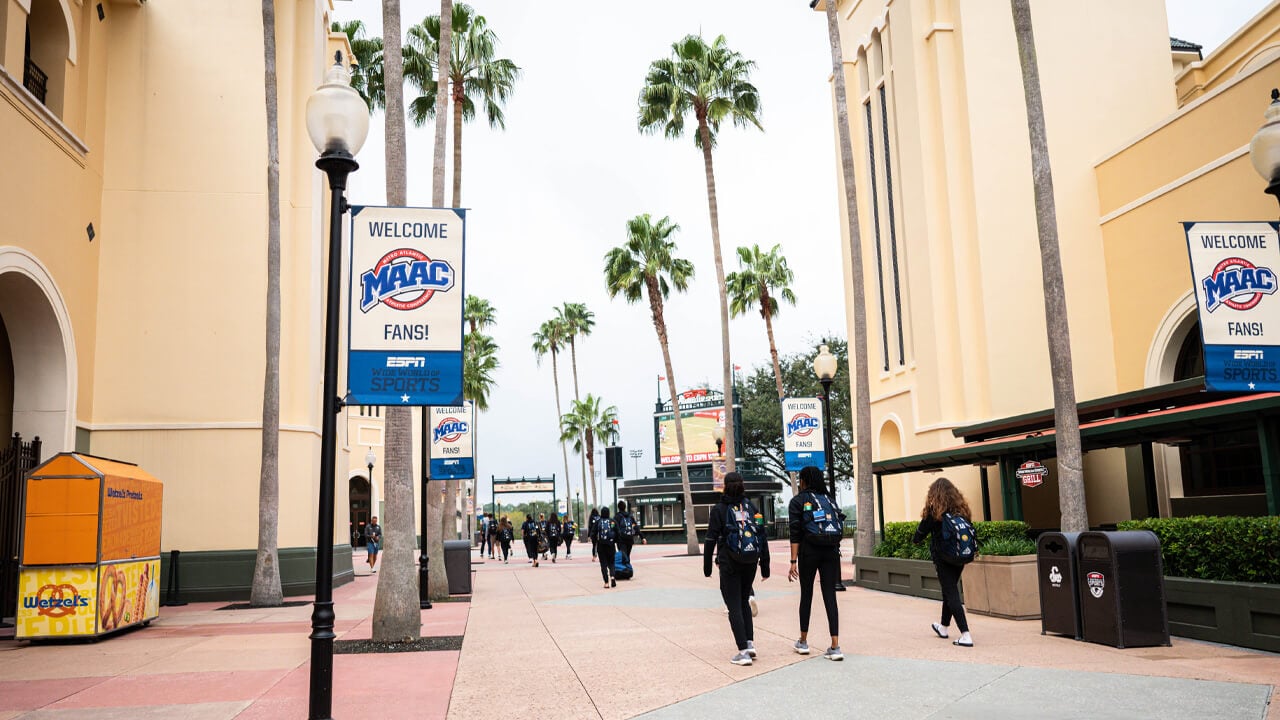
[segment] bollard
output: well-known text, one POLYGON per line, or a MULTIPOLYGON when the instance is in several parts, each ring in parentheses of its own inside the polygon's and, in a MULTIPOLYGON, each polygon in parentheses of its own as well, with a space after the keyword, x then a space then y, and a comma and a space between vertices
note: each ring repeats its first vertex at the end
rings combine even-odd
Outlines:
POLYGON ((169 572, 165 602, 161 603, 162 606, 184 606, 188 603, 179 600, 180 587, 179 574, 179 565, 180 551, 175 549, 170 552, 169 572))

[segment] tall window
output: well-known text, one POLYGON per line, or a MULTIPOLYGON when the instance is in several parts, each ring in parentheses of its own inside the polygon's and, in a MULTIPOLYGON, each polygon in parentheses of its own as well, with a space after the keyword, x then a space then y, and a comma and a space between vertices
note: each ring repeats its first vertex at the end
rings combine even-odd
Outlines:
POLYGON ((889 258, 892 271, 892 282, 895 312, 897 349, 897 361, 899 365, 905 365, 905 347, 902 314, 901 287, 900 283, 892 175, 891 135, 888 110, 886 86, 883 79, 878 91, 880 104, 884 150, 886 202, 888 219, 890 250, 889 258))
POLYGON ((871 183, 871 198, 878 292, 883 370, 890 371, 888 328, 886 313, 882 247, 880 225, 878 182, 875 155, 874 130, 871 104, 869 99, 863 102, 865 112, 868 154, 871 183))

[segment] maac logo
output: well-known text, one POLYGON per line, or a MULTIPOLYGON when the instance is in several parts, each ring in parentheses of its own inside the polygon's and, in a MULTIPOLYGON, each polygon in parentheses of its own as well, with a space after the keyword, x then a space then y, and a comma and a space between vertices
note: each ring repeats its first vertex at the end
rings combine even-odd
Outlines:
POLYGON ((1104 592, 1105 584, 1105 578, 1103 574, 1099 572, 1090 572, 1087 576, 1087 585, 1092 596, 1096 598, 1101 598, 1104 592))
POLYGON ((1276 273, 1270 268, 1256 266, 1247 260, 1237 257, 1230 257, 1223 260, 1216 265, 1210 276, 1203 279, 1202 284, 1206 312, 1211 312, 1224 305, 1235 310, 1248 310, 1258 305, 1264 295, 1275 294, 1278 288, 1276 273))
POLYGON ((381 303, 392 309, 403 311, 414 310, 426 304, 437 291, 449 291, 454 285, 454 271, 450 264, 442 260, 433 260, 420 251, 410 248, 401 248, 392 251, 383 256, 371 270, 364 271, 361 275, 361 296, 360 311, 367 312, 381 303))
POLYGON ((449 417, 440 421, 437 426, 433 431, 433 443, 443 442, 454 442, 461 438, 462 435, 468 431, 468 423, 453 417, 449 417))
POLYGON ((793 435, 800 437, 807 437, 820 426, 819 420, 806 414, 800 414, 793 417, 788 423, 786 429, 786 435, 789 437, 793 435))

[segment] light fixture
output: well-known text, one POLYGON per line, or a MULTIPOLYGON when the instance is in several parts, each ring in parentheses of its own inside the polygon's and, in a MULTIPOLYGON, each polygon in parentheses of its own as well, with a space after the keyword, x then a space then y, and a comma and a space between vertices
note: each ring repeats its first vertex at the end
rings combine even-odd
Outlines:
POLYGON ((820 381, 830 381, 835 377, 837 365, 837 359, 834 355, 830 353, 828 345, 820 345, 818 355, 814 358, 813 367, 815 373, 820 381))
POLYGON ((369 108, 361 97, 350 85, 350 71, 342 65, 341 51, 336 51, 335 62, 326 72, 324 81, 308 99, 306 109, 306 122, 308 133, 316 149, 323 154, 343 154, 353 156, 359 152, 367 137, 369 129, 369 108))
POLYGON ((1250 158, 1255 169, 1261 177, 1269 183, 1266 192, 1280 199, 1280 90, 1272 89, 1271 94, 1272 101, 1264 112, 1264 122, 1252 138, 1250 145, 1250 158))
POLYGON ((367 453, 365 457, 366 465, 370 468, 376 464, 377 457, 371 448, 367 453))

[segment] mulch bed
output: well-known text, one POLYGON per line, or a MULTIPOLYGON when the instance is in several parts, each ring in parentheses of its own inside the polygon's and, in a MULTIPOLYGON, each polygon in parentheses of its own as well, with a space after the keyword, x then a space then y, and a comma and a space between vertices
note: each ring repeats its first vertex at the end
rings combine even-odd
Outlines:
POLYGON ((401 643, 385 643, 367 639, 361 640, 334 640, 333 654, 360 654, 438 651, 459 651, 462 646, 463 636, 441 636, 439 637, 424 637, 413 641, 401 643))
POLYGON ((249 603, 236 603, 216 608, 216 610, 239 610, 262 609, 271 609, 275 607, 294 607, 298 606, 311 605, 313 601, 285 601, 279 606, 254 606, 249 603))

